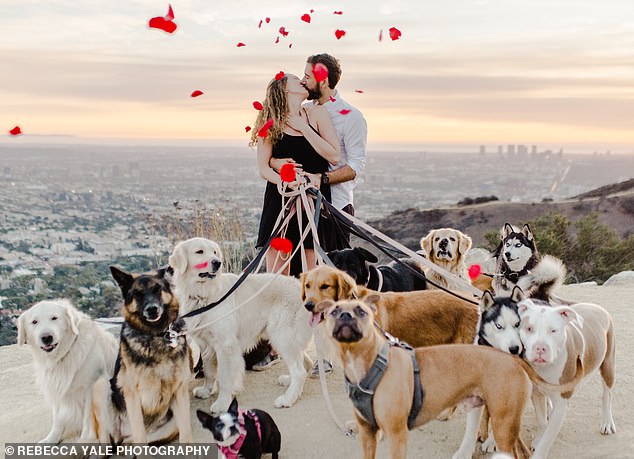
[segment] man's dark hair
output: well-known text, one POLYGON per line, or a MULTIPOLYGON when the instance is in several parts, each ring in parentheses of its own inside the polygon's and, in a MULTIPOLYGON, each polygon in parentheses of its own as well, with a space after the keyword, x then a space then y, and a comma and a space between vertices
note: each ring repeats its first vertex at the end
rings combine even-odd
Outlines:
POLYGON ((318 63, 325 65, 328 70, 328 84, 330 89, 334 89, 338 83, 340 79, 342 72, 341 67, 338 60, 332 56, 325 53, 309 56, 306 62, 314 65, 318 63))

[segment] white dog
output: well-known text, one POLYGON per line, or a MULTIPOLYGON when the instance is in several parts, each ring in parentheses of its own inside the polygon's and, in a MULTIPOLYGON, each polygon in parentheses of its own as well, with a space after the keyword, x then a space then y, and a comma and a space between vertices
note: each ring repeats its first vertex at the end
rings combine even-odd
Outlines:
MULTIPOLYGON (((520 336, 525 348, 525 358, 529 363, 543 378, 552 383, 559 384, 573 380, 576 370, 576 363, 579 358, 583 363, 582 380, 598 369, 603 379, 603 397, 602 420, 600 432, 605 435, 612 434, 616 431, 611 408, 611 395, 615 377, 615 343, 613 321, 606 310, 595 304, 581 303, 570 306, 552 307, 548 305, 536 304, 530 300, 525 300, 519 304, 518 310, 521 318, 520 336)), ((545 401, 538 391, 533 390, 533 401, 541 431, 533 442, 534 452, 533 458, 545 459, 561 428, 565 419, 568 401, 573 392, 545 394, 551 398, 553 408, 546 423, 545 401)))
POLYGON ((100 377, 112 375, 117 353, 117 345, 115 337, 102 329, 85 314, 75 309, 69 301, 60 299, 39 302, 21 314, 18 320, 18 345, 29 345, 33 356, 36 380, 52 410, 53 422, 51 430, 41 443, 57 443, 78 433, 83 441, 95 440, 96 436, 93 427, 91 412, 92 386, 100 377))
MULTIPOLYGON (((212 393, 214 382, 211 376, 214 351, 218 361, 217 380, 219 393, 217 399, 211 406, 211 411, 215 413, 227 411, 234 394, 242 390, 245 367, 243 353, 253 348, 262 337, 267 338, 288 366, 290 377, 290 383, 286 393, 275 400, 275 407, 291 407, 301 394, 307 373, 304 364, 305 350, 310 339, 309 314, 302 305, 299 282, 296 278, 272 274, 254 274, 249 276, 239 288, 223 302, 209 311, 186 320, 188 330, 201 349, 205 376, 205 384, 194 389, 194 396, 207 399, 212 393)), ((222 273, 222 254, 218 243, 202 238, 194 238, 178 243, 168 260, 174 272, 173 280, 181 314, 203 307, 221 298, 239 278, 234 274, 222 273)))

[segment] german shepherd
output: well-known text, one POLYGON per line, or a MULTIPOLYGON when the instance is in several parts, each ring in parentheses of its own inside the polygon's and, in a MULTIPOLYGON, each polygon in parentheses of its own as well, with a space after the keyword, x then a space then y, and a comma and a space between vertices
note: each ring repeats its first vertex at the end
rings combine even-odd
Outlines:
MULTIPOLYGON (((120 413, 126 413, 133 443, 143 443, 173 440, 178 432, 179 442, 192 442, 189 393, 188 384, 192 376, 192 359, 185 335, 169 340, 166 336, 169 326, 178 318, 179 304, 172 292, 163 268, 156 272, 140 274, 131 274, 111 265, 110 270, 124 297, 123 314, 125 322, 122 327, 119 355, 119 366, 110 382, 115 409, 120 413)), ((183 328, 182 319, 171 328, 177 330, 183 328)))

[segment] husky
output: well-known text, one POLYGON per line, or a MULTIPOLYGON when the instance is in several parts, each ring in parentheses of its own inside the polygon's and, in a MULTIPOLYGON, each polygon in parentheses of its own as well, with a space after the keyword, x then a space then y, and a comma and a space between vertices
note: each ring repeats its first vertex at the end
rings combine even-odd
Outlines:
POLYGON ((553 295, 553 291, 562 284, 566 276, 566 269, 562 261, 555 257, 548 255, 541 256, 537 249, 533 234, 528 224, 524 225, 521 230, 506 222, 501 231, 501 243, 497 248, 494 255, 497 260, 496 271, 493 286, 496 295, 503 296, 508 296, 515 285, 520 287, 528 298, 538 299, 547 302, 559 299, 553 295))

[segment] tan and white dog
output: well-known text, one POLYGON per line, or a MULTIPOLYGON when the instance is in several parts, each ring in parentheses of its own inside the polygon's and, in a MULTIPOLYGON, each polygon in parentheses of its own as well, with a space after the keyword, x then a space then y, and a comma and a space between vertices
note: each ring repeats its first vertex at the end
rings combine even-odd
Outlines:
MULTIPOLYGON (((522 458, 529 457, 529 452, 520 437, 521 417, 532 388, 531 381, 539 385, 546 384, 527 363, 518 358, 494 349, 481 346, 455 344, 418 348, 414 350, 424 394, 422 406, 411 427, 417 427, 437 418, 440 413, 459 404, 469 407, 479 407, 486 403, 489 409, 495 438, 500 451, 522 458)), ((392 459, 405 458, 407 450, 408 422, 415 388, 412 357, 408 351, 392 346, 388 350, 386 368, 373 391, 372 410, 376 424, 369 422, 355 405, 355 415, 358 425, 364 458, 375 458, 378 429, 382 430, 389 441, 392 459)), ((378 295, 370 295, 364 300, 324 301, 315 306, 316 311, 324 314, 327 334, 337 347, 349 384, 356 387, 363 381, 387 342, 374 325, 375 314, 373 304, 379 299, 378 295)))
MULTIPOLYGON (((465 257, 472 245, 472 241, 469 236, 456 229, 450 228, 441 228, 432 230, 424 237, 420 241, 421 248, 426 254, 428 259, 435 264, 454 274, 469 283, 471 282, 468 274, 468 269, 465 263, 465 257)), ((427 268, 425 272, 426 277, 433 282, 451 290, 460 290, 461 286, 454 283, 448 280, 443 276, 435 271, 427 268)))
MULTIPOLYGON (((597 304, 581 303, 570 306, 551 307, 550 305, 539 304, 528 299, 521 302, 518 309, 521 317, 520 336, 525 348, 525 358, 536 371, 547 381, 557 384, 562 384, 572 380, 575 372, 575 361, 579 360, 583 362, 583 379, 598 369, 603 380, 602 417, 600 432, 605 435, 613 434, 616 430, 611 407, 611 395, 615 377, 615 339, 613 322, 608 312, 597 304)), ((537 413, 538 423, 542 429, 534 441, 534 458, 541 459, 546 458, 564 422, 567 410, 568 402, 574 391, 574 386, 568 391, 554 392, 541 390, 534 393, 533 403, 537 413), (545 400, 540 392, 550 397, 553 407, 547 422, 546 417, 545 400)))
MULTIPOLYGON (((212 371, 214 354, 218 360, 217 379, 219 393, 210 410, 215 413, 227 411, 234 395, 242 390, 245 367, 243 353, 255 347, 261 338, 267 338, 287 365, 290 373, 290 382, 285 394, 278 397, 274 403, 275 407, 291 407, 301 395, 307 372, 304 366, 305 351, 310 340, 309 313, 303 308, 300 296, 300 284, 296 278, 269 273, 249 275, 233 294, 211 310, 187 319, 187 329, 201 350, 205 375, 204 385, 194 388, 194 395, 199 398, 207 398, 211 396, 214 386, 212 371)), ((220 299, 238 279, 238 275, 222 272, 223 255, 217 242, 202 238, 193 238, 177 244, 168 261, 174 272, 173 279, 176 294, 180 303, 180 313, 184 314, 207 305, 220 299)), ((281 382, 286 382, 289 377, 282 377, 281 382)))
POLYGON ((85 314, 77 310, 68 300, 58 299, 39 302, 21 314, 18 320, 18 345, 28 345, 33 355, 36 380, 53 412, 53 424, 47 436, 40 440, 41 443, 56 443, 80 434, 80 441, 91 441, 96 438, 91 413, 92 389, 95 382, 101 378, 109 378, 112 374, 117 352, 117 345, 115 337, 104 330, 85 314))

